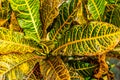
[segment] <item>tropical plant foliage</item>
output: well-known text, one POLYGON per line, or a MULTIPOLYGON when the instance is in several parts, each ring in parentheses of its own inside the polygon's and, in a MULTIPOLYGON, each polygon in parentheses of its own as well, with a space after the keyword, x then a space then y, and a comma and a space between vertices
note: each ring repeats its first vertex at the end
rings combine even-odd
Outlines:
POLYGON ((119 44, 120 38, 120 0, 0 0, 0 80, 81 80, 102 79, 109 80, 114 78, 109 69, 110 69, 111 64, 106 63, 106 58, 110 57, 114 57, 119 58, 120 54, 120 42, 119 44))

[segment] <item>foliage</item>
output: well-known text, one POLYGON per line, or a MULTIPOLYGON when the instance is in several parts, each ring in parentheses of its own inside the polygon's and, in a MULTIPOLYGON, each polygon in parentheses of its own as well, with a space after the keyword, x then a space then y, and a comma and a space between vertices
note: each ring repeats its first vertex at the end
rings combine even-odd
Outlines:
POLYGON ((115 72, 111 66, 113 65, 108 58, 110 57, 120 59, 120 28, 120 0, 0 0, 0 80, 91 80, 102 79, 109 80, 114 78, 113 74, 111 74, 111 71, 115 72))

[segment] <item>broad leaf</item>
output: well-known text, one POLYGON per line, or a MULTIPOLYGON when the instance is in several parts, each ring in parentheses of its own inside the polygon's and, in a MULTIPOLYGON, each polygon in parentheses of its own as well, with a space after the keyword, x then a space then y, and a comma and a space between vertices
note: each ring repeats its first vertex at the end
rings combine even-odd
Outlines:
POLYGON ((50 25, 51 25, 54 19, 58 16, 59 12, 58 7, 59 9, 59 7, 63 1, 64 0, 42 0, 44 1, 41 0, 40 13, 41 11, 41 22, 42 20, 44 35, 46 30, 50 25))
POLYGON ((61 37, 61 34, 65 34, 63 33, 66 32, 70 27, 70 26, 76 15, 76 12, 79 8, 79 6, 81 2, 80 0, 69 0, 65 2, 60 6, 59 10, 59 14, 56 19, 55 19, 53 24, 52 25, 53 28, 52 29, 49 34, 49 38, 53 40, 58 39, 62 38, 61 37))
POLYGON ((4 28, 0 28, 0 54, 7 54, 13 52, 24 53, 28 52, 32 52, 36 50, 39 52, 43 52, 42 51, 40 48, 40 47, 37 42, 31 40, 27 40, 25 39, 23 34, 21 33, 12 31, 4 28))
POLYGON ((52 58, 48 58, 47 60, 44 60, 40 62, 40 66, 41 74, 42 74, 44 79, 47 80, 70 80, 70 76, 68 71, 66 67, 60 57, 50 57, 52 58))
POLYGON ((81 78, 79 79, 83 78, 84 80, 88 80, 85 78, 91 78, 89 77, 93 76, 94 72, 94 70, 96 67, 96 65, 95 64, 91 64, 87 62, 81 61, 69 61, 68 63, 70 70, 69 70, 71 75, 71 79, 75 80, 73 79, 77 79, 81 78), (79 76, 79 77, 78 78, 78 76, 79 76))
POLYGON ((93 18, 93 19, 97 20, 97 19, 101 20, 101 15, 103 15, 105 8, 105 0, 88 0, 88 7, 89 11, 91 14, 93 18))
POLYGON ((1 55, 0 58, 0 75, 1 79, 0 80, 22 80, 26 79, 27 75, 31 72, 38 60, 38 59, 42 59, 43 57, 38 56, 32 53, 27 53, 25 54, 15 54, 1 55))
POLYGON ((118 43, 120 39, 120 33, 119 29, 115 26, 114 25, 102 22, 92 22, 87 26, 83 26, 79 25, 73 26, 73 28, 69 31, 67 31, 63 37, 64 38, 59 39, 57 44, 56 42, 56 46, 55 48, 52 52, 53 55, 97 55, 110 51, 108 50, 112 50, 118 43))
POLYGON ((17 14, 16 13, 18 22, 20 25, 20 26, 24 31, 27 38, 29 38, 33 39, 37 41, 39 41, 42 35, 41 22, 40 20, 39 7, 40 4, 38 3, 40 3, 39 0, 10 0, 10 3, 12 8, 17 14))
POLYGON ((103 18, 104 20, 105 21, 115 25, 115 26, 120 27, 120 22, 119 24, 120 20, 120 13, 119 15, 120 11, 120 5, 118 6, 117 4, 113 5, 111 4, 106 7, 105 15, 104 13, 105 18, 103 18))

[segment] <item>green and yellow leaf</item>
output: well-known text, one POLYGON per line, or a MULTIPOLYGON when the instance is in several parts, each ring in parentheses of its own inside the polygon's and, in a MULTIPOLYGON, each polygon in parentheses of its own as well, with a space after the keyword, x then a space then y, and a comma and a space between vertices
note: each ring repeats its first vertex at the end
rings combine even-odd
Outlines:
POLYGON ((44 60, 40 62, 40 66, 41 74, 42 74, 44 79, 47 80, 70 80, 70 76, 68 71, 65 65, 61 59, 61 58, 57 56, 58 57, 52 57, 46 60, 44 60))
POLYGON ((54 19, 58 16, 59 12, 58 7, 59 9, 59 7, 63 1, 64 0, 42 0, 44 1, 41 0, 40 12, 41 14, 41 19, 43 26, 43 28, 44 34, 47 29, 52 23, 54 19))
POLYGON ((1 27, 0 30, 0 54, 7 54, 13 52, 24 53, 28 52, 32 52, 36 50, 39 52, 43 52, 42 51, 40 48, 40 47, 37 42, 36 42, 32 40, 27 40, 25 39, 23 34, 21 33, 12 31, 1 27))
POLYGON ((76 15, 76 11, 78 10, 81 3, 81 1, 79 0, 69 0, 65 2, 60 6, 59 10, 59 14, 55 20, 54 21, 52 25, 53 28, 52 29, 49 34, 48 34, 50 39, 53 40, 60 39, 62 34, 64 34, 64 32, 66 32, 70 27, 70 26, 76 15))
POLYGON ((40 6, 39 7, 40 3, 39 0, 9 0, 12 8, 17 14, 15 15, 17 15, 17 19, 20 26, 23 30, 27 38, 30 38, 39 42, 40 39, 42 35, 42 30, 40 18, 39 8, 40 6))
POLYGON ((93 18, 93 19, 97 20, 97 19, 101 20, 101 16, 103 15, 105 8, 105 0, 88 0, 88 4, 87 4, 89 12, 90 12, 93 18))
MULTIPOLYGON (((4 20, 2 19, 7 20, 10 18, 10 6, 8 1, 6 0, 0 0, 0 20, 4 20)), ((0 24, 1 24, 1 23, 0 22, 0 24)))
POLYGON ((119 29, 115 26, 111 24, 102 22, 92 22, 87 26, 83 26, 79 25, 73 26, 73 28, 65 33, 65 35, 60 40, 59 39, 57 44, 56 42, 56 46, 55 48, 52 52, 53 55, 68 55, 66 56, 71 55, 99 55, 113 49, 118 43, 120 39, 120 33, 119 29))
POLYGON ((31 72, 38 60, 38 59, 42 59, 43 57, 38 56, 32 53, 27 53, 25 54, 15 54, 1 55, 0 58, 0 74, 1 80, 25 80, 29 73, 31 72))
MULTIPOLYGON (((104 16, 106 18, 102 18, 105 19, 103 20, 109 23, 113 24, 118 27, 120 27, 120 13, 119 15, 120 11, 120 5, 116 4, 112 5, 114 4, 109 4, 106 8, 106 10, 104 16)), ((117 2, 116 1, 116 3, 117 3, 117 2)))
POLYGON ((69 71, 71 75, 71 79, 73 80, 76 79, 80 80, 78 79, 87 80, 85 79, 90 77, 94 74, 94 70, 97 66, 98 65, 87 63, 89 62, 79 61, 74 61, 70 60, 72 61, 68 61, 69 71))
POLYGON ((76 23, 83 24, 87 23, 86 18, 87 17, 85 12, 86 12, 85 6, 88 5, 83 2, 86 0, 83 1, 81 0, 80 8, 77 10, 75 20, 76 21, 78 22, 76 23))

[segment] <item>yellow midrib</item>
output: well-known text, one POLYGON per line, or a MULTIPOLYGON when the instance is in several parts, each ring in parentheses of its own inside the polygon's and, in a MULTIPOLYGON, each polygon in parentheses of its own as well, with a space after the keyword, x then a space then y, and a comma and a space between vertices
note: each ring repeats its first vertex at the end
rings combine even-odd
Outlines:
POLYGON ((32 15, 32 13, 30 7, 28 3, 28 0, 25 0, 26 4, 28 8, 29 13, 32 20, 32 22, 34 26, 35 30, 37 34, 38 40, 40 39, 39 33, 38 32, 37 27, 35 23, 35 21, 32 15))
POLYGON ((60 30, 68 23, 70 22, 68 22, 71 17, 73 16, 74 12, 78 10, 79 8, 78 9, 78 4, 81 4, 79 3, 81 2, 77 3, 77 5, 75 9, 73 11, 68 17, 65 22, 63 22, 62 26, 61 24, 57 31, 56 30, 52 40, 55 40, 56 36, 58 35, 60 30))
POLYGON ((94 5, 95 8, 99 17, 100 21, 101 21, 100 15, 97 7, 95 2, 93 1, 95 0, 91 0, 94 5))
MULTIPOLYGON (((45 58, 41 56, 35 56, 28 59, 27 57, 27 60, 25 60, 17 64, 6 71, 3 73, 6 74, 11 71, 17 67, 18 67, 26 62, 37 59, 41 58, 45 58)), ((35 60, 35 62, 36 62, 36 61, 35 60)))
MULTIPOLYGON (((56 72, 54 67, 51 61, 49 60, 47 61, 48 63, 55 72, 53 72, 57 75, 57 79, 61 80, 60 79, 60 78, 57 72, 56 72)), ((49 69, 50 69, 50 68, 49 67, 49 69)))
POLYGON ((10 41, 1 40, 0 38, 0 42, 3 42, 2 45, 9 43, 7 44, 13 44, 23 48, 24 45, 25 48, 29 48, 29 49, 31 52, 36 49, 32 47, 24 44, 12 42, 10 41))
POLYGON ((84 41, 97 39, 105 37, 113 36, 117 34, 120 34, 119 30, 118 32, 111 34, 101 36, 90 38, 83 39, 70 42, 68 42, 64 44, 61 46, 60 46, 53 51, 52 53, 53 53, 62 48, 69 45, 80 42, 84 41))

